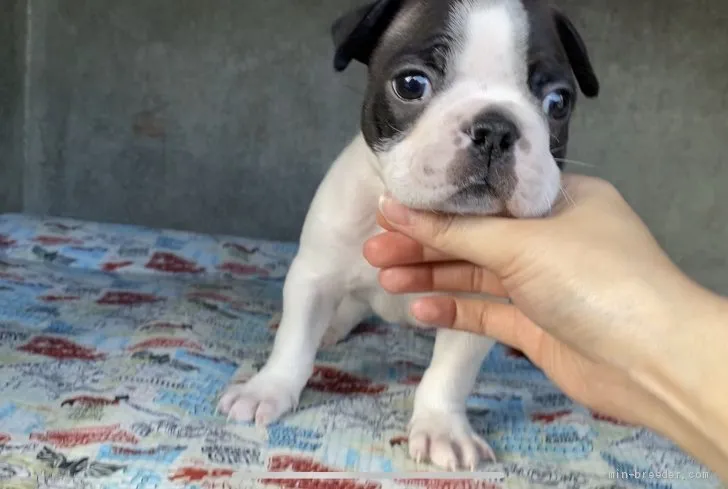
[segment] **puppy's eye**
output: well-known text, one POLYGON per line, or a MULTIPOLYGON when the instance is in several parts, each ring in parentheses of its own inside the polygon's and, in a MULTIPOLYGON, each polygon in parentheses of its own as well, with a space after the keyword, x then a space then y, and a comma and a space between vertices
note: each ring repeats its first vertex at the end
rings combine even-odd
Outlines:
POLYGON ((431 89, 431 84, 429 78, 425 75, 419 72, 409 72, 400 75, 393 79, 392 86, 395 93, 398 97, 406 101, 415 101, 423 98, 428 95, 431 89))
POLYGON ((548 117, 557 120, 565 119, 569 114, 571 109, 571 93, 565 89, 555 89, 546 94, 542 101, 542 107, 544 112, 548 117))

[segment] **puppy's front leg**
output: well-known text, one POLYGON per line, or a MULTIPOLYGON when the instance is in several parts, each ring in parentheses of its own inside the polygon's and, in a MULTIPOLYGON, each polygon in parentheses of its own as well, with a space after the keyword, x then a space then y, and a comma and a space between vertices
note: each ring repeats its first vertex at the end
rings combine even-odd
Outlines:
POLYGON ((316 353, 324 333, 333 318, 336 308, 342 297, 342 284, 337 282, 338 274, 322 272, 321 268, 299 254, 292 263, 283 288, 283 311, 272 352, 264 367, 246 383, 230 385, 219 401, 219 410, 231 419, 242 421, 254 421, 259 425, 265 425, 274 421, 297 405, 300 395, 312 372, 316 353))
POLYGON ((466 401, 472 391, 478 373, 485 357, 495 342, 488 338, 464 332, 442 329, 437 332, 432 360, 416 392, 413 413, 409 427, 409 453, 417 461, 428 460, 438 466, 448 470, 456 470, 460 467, 473 470, 482 458, 496 459, 489 444, 472 430, 466 414, 466 401))

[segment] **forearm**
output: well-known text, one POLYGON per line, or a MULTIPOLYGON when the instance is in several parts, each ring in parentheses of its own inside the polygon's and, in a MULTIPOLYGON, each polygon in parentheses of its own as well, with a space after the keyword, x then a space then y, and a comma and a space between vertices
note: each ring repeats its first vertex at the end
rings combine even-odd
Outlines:
POLYGON ((681 291, 679 299, 679 307, 670 307, 669 318, 661 318, 669 324, 664 333, 655 337, 657 348, 650 348, 643 367, 635 370, 633 377, 665 407, 665 412, 653 418, 651 427, 669 437, 728 482, 728 369, 725 364, 728 351, 728 301, 696 285, 692 284, 681 291))

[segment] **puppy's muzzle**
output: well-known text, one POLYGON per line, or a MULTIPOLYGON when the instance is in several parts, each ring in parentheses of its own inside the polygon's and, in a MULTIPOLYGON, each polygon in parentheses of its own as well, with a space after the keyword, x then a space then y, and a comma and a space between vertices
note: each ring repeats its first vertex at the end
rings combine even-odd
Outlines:
POLYGON ((465 131, 471 141, 471 153, 485 168, 489 168, 493 165, 507 164, 512 161, 511 157, 515 145, 521 137, 521 132, 513 120, 505 113, 495 110, 488 110, 477 115, 469 128, 465 131))

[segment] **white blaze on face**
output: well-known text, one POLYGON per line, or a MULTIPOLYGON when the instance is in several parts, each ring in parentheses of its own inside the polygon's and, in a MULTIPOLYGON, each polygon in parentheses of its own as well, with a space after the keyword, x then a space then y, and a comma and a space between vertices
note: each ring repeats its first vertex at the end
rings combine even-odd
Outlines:
POLYGON ((452 75, 456 79, 472 79, 488 85, 517 88, 526 83, 527 71, 526 60, 529 30, 527 14, 519 0, 465 0, 454 5, 450 30, 453 36, 460 41, 452 75))
POLYGON ((401 201, 411 206, 466 212, 493 213, 505 210, 518 217, 528 217, 542 214, 548 211, 559 192, 560 173, 550 153, 548 126, 541 113, 541 104, 533 99, 528 87, 527 55, 529 31, 528 16, 519 0, 465 0, 454 4, 449 29, 456 42, 451 48, 444 88, 430 102, 406 137, 380 156, 381 171, 389 191, 401 201), (471 141, 460 129, 471 124, 475 116, 489 108, 502 108, 514 117, 522 136, 515 148, 515 164, 511 169, 517 185, 510 196, 484 196, 466 204, 464 208, 449 209, 443 202, 463 188, 467 181, 454 181, 450 175, 454 164, 462 164, 463 155, 471 141))

